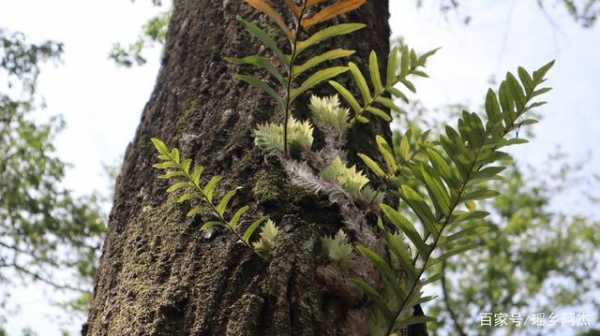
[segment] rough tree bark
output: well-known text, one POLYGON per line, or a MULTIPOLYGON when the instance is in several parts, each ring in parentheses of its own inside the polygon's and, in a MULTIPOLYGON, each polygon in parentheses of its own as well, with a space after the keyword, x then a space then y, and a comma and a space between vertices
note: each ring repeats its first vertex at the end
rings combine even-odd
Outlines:
MULTIPOLYGON (((116 188, 116 193, 87 326, 87 335, 233 335, 363 335, 364 318, 353 304, 326 287, 317 275, 319 239, 324 234, 333 234, 343 225, 336 209, 320 198, 289 186, 277 160, 266 159, 254 146, 251 131, 257 123, 282 119, 281 113, 275 113, 270 99, 231 78, 236 69, 224 61, 223 56, 240 56, 255 53, 259 48, 234 18, 238 15, 263 22, 263 18, 239 0, 176 0, 161 70, 153 93, 143 113, 135 138, 128 148, 116 188), (164 182, 155 179, 157 173, 151 166, 157 159, 149 138, 155 136, 163 138, 168 145, 180 147, 183 155, 205 165, 207 174, 222 174, 230 186, 239 185, 244 187, 237 199, 254 205, 253 212, 270 215, 283 231, 272 263, 265 263, 227 234, 218 233, 209 238, 200 232, 201 219, 191 220, 185 217, 186 209, 166 196, 164 182)), ((333 45, 358 50, 353 60, 363 67, 370 51, 375 49, 382 59, 389 52, 388 0, 373 0, 359 10, 344 16, 339 20, 368 23, 368 28, 345 38, 334 39, 333 45)), ((350 138, 349 153, 370 151, 368 144, 377 132, 389 136, 388 126, 373 123, 355 128, 350 138)), ((306 108, 299 104, 295 116, 306 117, 306 108)), ((322 86, 317 93, 322 95, 332 93, 322 86)))

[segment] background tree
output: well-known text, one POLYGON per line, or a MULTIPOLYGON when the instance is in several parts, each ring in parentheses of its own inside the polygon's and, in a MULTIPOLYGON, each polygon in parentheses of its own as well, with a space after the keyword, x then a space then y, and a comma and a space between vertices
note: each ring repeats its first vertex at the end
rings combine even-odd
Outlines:
MULTIPOLYGON (((586 163, 571 163, 567 155, 559 152, 549 157, 544 167, 522 166, 512 163, 503 180, 494 184, 502 195, 485 204, 484 208, 494 215, 487 219, 493 230, 478 241, 481 247, 449 259, 443 266, 444 276, 439 288, 434 291, 440 295, 440 299, 427 306, 430 314, 438 317, 437 322, 431 324, 430 329, 439 335, 453 334, 462 335, 491 335, 507 333, 537 334, 536 328, 517 328, 511 324, 504 327, 481 328, 481 313, 504 313, 524 320, 530 314, 543 313, 547 314, 554 313, 557 320, 566 320, 562 314, 569 309, 582 313, 585 309, 588 325, 577 325, 575 318, 572 325, 557 326, 551 330, 544 330, 545 334, 561 334, 568 330, 591 330, 598 318, 596 314, 599 304, 597 297, 600 281, 596 273, 600 243, 594 232, 599 224, 596 219, 577 214, 552 205, 558 195, 571 191, 579 193, 582 202, 588 201, 590 209, 597 205, 598 199, 592 194, 586 194, 584 190, 596 190, 597 179, 581 174, 586 163)), ((396 116, 402 128, 438 128, 443 121, 431 116, 453 116, 466 107, 459 104, 443 107, 438 111, 432 111, 424 108, 417 102, 405 107, 407 115, 396 116)), ((533 138, 535 132, 525 127, 520 131, 533 138)))
MULTIPOLYGON (((38 44, 29 44, 23 35, 0 29, 0 74, 6 81, 0 93, 0 283, 4 289, 11 283, 20 283, 24 281, 39 282, 79 295, 71 307, 84 311, 91 292, 91 281, 95 273, 97 256, 104 228, 104 221, 97 196, 76 197, 62 185, 67 165, 56 157, 53 138, 63 125, 61 118, 52 118, 46 122, 35 121, 30 113, 41 105, 35 94, 36 85, 41 63, 50 60, 59 61, 64 47, 59 43, 49 41, 38 44)), ((6 304, 10 302, 9 291, 3 291, 1 300, 6 304)), ((4 320, 6 313, 0 309, 0 323, 4 320)))

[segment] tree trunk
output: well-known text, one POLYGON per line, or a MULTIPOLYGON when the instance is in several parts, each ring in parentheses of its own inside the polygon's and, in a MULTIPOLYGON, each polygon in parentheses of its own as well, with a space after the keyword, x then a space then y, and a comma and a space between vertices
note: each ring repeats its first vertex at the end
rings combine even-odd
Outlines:
MULTIPOLYGON (((365 315, 358 303, 352 302, 327 286, 317 274, 318 265, 323 262, 318 252, 320 236, 334 234, 343 224, 336 208, 328 204, 327 200, 290 186, 278 161, 266 158, 254 145, 251 130, 259 123, 282 119, 269 98, 244 84, 235 81, 232 77, 237 68, 223 61, 223 56, 241 56, 256 53, 259 48, 235 19, 237 15, 264 22, 265 18, 252 10, 240 0, 176 0, 161 69, 154 91, 143 113, 134 141, 128 146, 122 170, 117 182, 114 205, 110 217, 109 228, 100 264, 87 327, 87 335, 249 335, 364 335, 365 315), (167 197, 165 183, 156 179, 157 171, 152 168, 157 159, 150 137, 161 137, 168 145, 180 148, 183 155, 205 166, 207 175, 222 174, 229 187, 244 186, 236 200, 253 204, 253 213, 269 215, 281 229, 280 243, 271 262, 263 261, 228 234, 220 233, 208 236, 200 232, 201 218, 193 220, 184 217, 188 209, 167 197)), ((331 42, 335 46, 358 50, 352 59, 364 69, 370 50, 376 50, 383 65, 389 51, 388 0, 372 0, 359 10, 344 16, 339 20, 368 23, 368 28, 331 42)), ((390 134, 387 125, 373 123, 353 128, 349 145, 350 159, 357 152, 371 151, 368 145, 376 133, 390 134)), ((297 117, 306 118, 307 108, 299 104, 294 112, 297 117)), ((332 94, 324 85, 318 88, 319 95, 332 94)))

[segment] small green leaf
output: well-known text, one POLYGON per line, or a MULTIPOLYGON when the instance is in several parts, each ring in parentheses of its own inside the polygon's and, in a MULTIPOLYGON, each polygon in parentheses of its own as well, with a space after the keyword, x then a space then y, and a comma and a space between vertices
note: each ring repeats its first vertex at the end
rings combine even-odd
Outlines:
POLYGON ((346 23, 328 27, 316 33, 311 36, 306 40, 298 42, 297 47, 297 54, 301 53, 308 48, 323 41, 333 37, 348 34, 366 27, 366 25, 361 23, 346 23))
POLYGON ((533 80, 526 70, 522 67, 518 67, 518 74, 520 79, 525 89, 528 96, 534 89, 534 85, 533 80))
POLYGON ((306 71, 327 61, 333 60, 350 56, 356 52, 353 50, 335 49, 326 52, 322 54, 311 58, 303 64, 301 65, 294 66, 293 70, 293 74, 294 78, 297 77, 306 71))
POLYGON ((376 141, 378 148, 378 150, 384 159, 388 168, 388 172, 390 175, 394 175, 398 168, 391 148, 385 139, 381 136, 377 135, 376 137, 376 141))
POLYGON ((368 156, 364 154, 358 154, 359 157, 376 176, 381 177, 385 176, 385 173, 378 163, 376 162, 368 156))
POLYGON ((408 75, 410 66, 410 59, 409 50, 406 46, 402 48, 400 61, 401 63, 400 69, 401 69, 400 73, 400 77, 404 78, 408 75))
POLYGON ((200 180, 201 177, 204 170, 204 167, 200 165, 196 165, 193 170, 191 176, 192 182, 197 186, 199 186, 200 180))
POLYGON ((243 58, 227 57, 223 58, 227 61, 233 64, 242 65, 252 65, 259 68, 264 69, 269 72, 272 76, 276 78, 283 87, 287 87, 287 81, 279 71, 270 61, 270 60, 264 57, 256 55, 244 57, 243 58))
POLYGON ((186 216, 190 218, 194 217, 199 214, 200 214, 201 210, 199 207, 194 207, 190 210, 189 210, 186 216))
POLYGON ((264 45, 271 49, 275 55, 279 58, 280 62, 284 65, 289 66, 289 58, 280 50, 275 41, 268 34, 255 24, 251 22, 247 21, 240 17, 236 18, 244 27, 249 33, 257 38, 264 43, 264 45))
POLYGON ((499 194, 497 191, 484 189, 481 189, 473 191, 467 193, 463 195, 461 199, 464 201, 473 200, 480 200, 484 199, 491 198, 498 196, 499 194))
POLYGON ((183 203, 192 199, 194 195, 192 192, 188 192, 183 194, 177 199, 177 203, 183 203))
POLYGON ((389 87, 388 90, 391 94, 397 98, 399 98, 405 102, 405 103, 409 103, 409 100, 407 96, 399 90, 395 88, 391 87, 389 87))
POLYGON ((212 177, 206 185, 203 190, 204 197, 206 198, 208 202, 212 203, 214 192, 217 186, 222 179, 222 177, 218 175, 212 177))
POLYGON ((371 51, 369 59, 369 70, 372 83, 375 90, 375 94, 378 95, 384 91, 384 87, 382 82, 380 73, 379 68, 379 63, 377 55, 375 51, 371 51))
POLYGON ((428 248, 416 229, 405 217, 396 210, 389 206, 385 204, 381 204, 381 208, 385 215, 387 219, 409 238, 418 250, 424 255, 428 252, 428 248))
POLYGON ((237 230, 241 217, 248 211, 250 207, 249 206, 245 206, 239 209, 238 209, 232 217, 229 223, 229 227, 233 230, 237 230))
POLYGON ((408 162, 410 159, 410 146, 409 141, 407 136, 403 136, 400 142, 400 154, 402 159, 406 162, 408 162))
POLYGON ((174 177, 180 177, 186 175, 181 171, 169 171, 164 174, 157 177, 160 179, 170 179, 174 177))
POLYGON ((356 64, 351 62, 347 65, 350 70, 361 93, 362 99, 363 97, 363 102, 365 106, 370 104, 372 97, 368 86, 365 78, 360 70, 356 64))
POLYGON ((178 149, 177 148, 173 148, 170 154, 174 162, 176 162, 178 165, 180 162, 180 153, 178 149))
POLYGON ((300 95, 310 89, 322 82, 328 80, 348 71, 348 67, 338 66, 336 67, 332 67, 325 69, 319 71, 312 75, 302 83, 300 87, 292 89, 290 93, 290 100, 293 101, 300 95))
POLYGON ((173 184, 168 188, 166 192, 169 193, 171 193, 185 188, 190 187, 190 186, 189 182, 185 181, 186 182, 177 182, 173 184))
POLYGON ((393 48, 389 56, 388 60, 387 71, 386 86, 389 88, 395 85, 397 81, 397 74, 398 52, 398 48, 396 47, 394 48, 393 48))
POLYGON ((391 122, 392 120, 392 118, 384 111, 378 108, 376 108, 372 106, 368 106, 366 109, 366 111, 378 117, 379 117, 387 122, 391 122))
POLYGON ((220 222, 216 221, 210 221, 205 223, 204 223, 202 227, 200 229, 201 231, 205 231, 206 232, 211 230, 216 227, 222 226, 224 225, 220 222))
POLYGON ((439 230, 436 226, 434 221, 434 217, 429 207, 422 197, 418 192, 407 185, 402 185, 401 187, 402 195, 404 199, 419 218, 428 232, 434 235, 434 237, 439 234, 439 230))
POLYGON ((401 77, 400 81, 403 85, 411 91, 411 92, 416 93, 416 88, 413 83, 406 79, 402 78, 401 77))
POLYGON ((249 244, 253 234, 259 228, 261 224, 268 220, 268 217, 261 217, 253 222, 245 231, 242 237, 243 241, 249 244))
POLYGON ((153 165, 154 168, 159 169, 165 169, 174 168, 178 168, 178 164, 172 161, 167 161, 159 163, 153 165))
POLYGON ((183 161, 181 165, 181 169, 185 174, 189 174, 191 163, 192 165, 192 161, 191 159, 187 159, 183 161))
POLYGON ((165 155, 169 155, 169 151, 168 148, 164 142, 158 138, 151 138, 151 141, 156 149, 159 153, 165 155))
POLYGON ((216 209, 220 216, 223 216, 224 212, 225 212, 230 201, 235 195, 240 188, 236 188, 236 189, 230 191, 225 194, 222 198, 219 203, 216 207, 216 209))
POLYGON ((376 102, 381 104, 387 108, 394 111, 399 112, 403 111, 394 103, 394 101, 386 97, 380 96, 375 99, 376 102))
POLYGON ((237 74, 233 77, 237 80, 245 82, 252 86, 261 90, 266 93, 274 99, 279 104, 283 107, 284 103, 282 99, 278 93, 268 84, 264 81, 254 76, 248 75, 243 75, 237 74))
POLYGON ((344 86, 339 83, 335 81, 329 81, 329 84, 334 87, 334 88, 346 101, 354 111, 357 115, 358 114, 362 112, 362 108, 356 99, 349 90, 347 90, 344 86))

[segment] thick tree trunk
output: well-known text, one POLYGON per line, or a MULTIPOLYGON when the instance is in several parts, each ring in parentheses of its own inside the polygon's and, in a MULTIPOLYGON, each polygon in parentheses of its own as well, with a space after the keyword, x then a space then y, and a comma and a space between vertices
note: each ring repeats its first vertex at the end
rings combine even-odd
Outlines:
MULTIPOLYGON (((116 195, 100 265, 86 335, 360 335, 365 323, 357 302, 341 297, 317 279, 319 237, 336 232, 342 225, 337 209, 325 200, 290 186, 278 161, 266 158, 254 147, 251 132, 255 125, 270 120, 281 120, 282 116, 274 111, 271 100, 231 77, 237 69, 224 61, 222 56, 240 56, 254 53, 259 49, 235 19, 237 15, 258 20, 265 20, 239 0, 177 0, 175 4, 162 66, 154 91, 145 109, 133 143, 129 145, 116 189, 116 195), (191 220, 185 217, 186 209, 166 196, 164 182, 155 179, 157 173, 151 166, 157 159, 149 138, 156 136, 164 139, 167 144, 179 147, 184 155, 204 165, 208 175, 222 174, 230 186, 239 185, 244 187, 237 199, 253 204, 255 213, 270 215, 283 230, 273 262, 264 262, 229 235, 221 233, 208 237, 200 232, 201 219, 191 220)), ((367 23, 369 28, 330 43, 358 51, 353 60, 364 68, 370 50, 375 49, 383 60, 389 51, 388 0, 372 0, 361 9, 345 16, 341 20, 367 23)), ((389 128, 374 123, 354 129, 349 147, 350 153, 369 151, 366 145, 376 132, 389 135, 389 128)), ((296 116, 307 116, 306 108, 297 105, 296 116)), ((320 88, 319 95, 332 93, 328 88, 320 88)))

